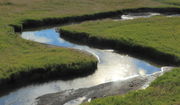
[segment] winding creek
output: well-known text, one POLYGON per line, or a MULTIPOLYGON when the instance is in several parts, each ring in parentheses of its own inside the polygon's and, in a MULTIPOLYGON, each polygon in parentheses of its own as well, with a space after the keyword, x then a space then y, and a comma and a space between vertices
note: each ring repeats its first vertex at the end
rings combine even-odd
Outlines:
MULTIPOLYGON (((91 75, 85 77, 77 78, 70 80, 57 80, 39 84, 27 85, 29 86, 22 87, 5 95, 1 97, 0 98, 0 105, 35 105, 36 103, 36 98, 45 94, 58 92, 70 89, 74 89, 85 88, 95 86, 99 84, 115 81, 120 80, 125 80, 129 78, 134 77, 138 75, 142 75, 151 74, 155 72, 161 71, 161 68, 153 65, 145 61, 137 59, 128 55, 124 55, 117 53, 111 49, 102 49, 92 48, 88 46, 84 45, 80 45, 73 43, 72 43, 61 38, 61 34, 57 32, 56 33, 56 28, 51 28, 49 29, 38 30, 32 31, 28 31, 22 32, 21 37, 25 39, 34 41, 36 42, 65 47, 81 50, 92 54, 97 57, 99 61, 98 65, 98 69, 91 75)), ((153 16, 160 15, 159 13, 144 13, 138 14, 132 13, 134 14, 122 15, 121 18, 122 19, 114 18, 115 21, 121 20, 124 20, 144 17, 145 18, 153 16)), ((70 103, 66 103, 65 105, 74 105, 81 102, 82 101, 75 102, 71 101, 70 103)), ((178 15, 168 15, 168 17, 175 16, 180 16, 178 15)))

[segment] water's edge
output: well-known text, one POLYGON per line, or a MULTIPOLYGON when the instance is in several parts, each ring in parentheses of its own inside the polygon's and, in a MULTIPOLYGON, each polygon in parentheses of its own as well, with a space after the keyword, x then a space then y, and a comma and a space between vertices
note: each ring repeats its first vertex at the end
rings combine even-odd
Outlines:
MULTIPOLYGON (((26 29, 35 28, 44 26, 61 25, 62 25, 75 22, 81 22, 89 20, 94 20, 101 19, 118 16, 122 16, 122 14, 131 13, 149 12, 154 12, 163 13, 167 14, 180 13, 180 8, 136 8, 134 9, 127 9, 114 11, 98 13, 94 14, 79 16, 72 17, 56 18, 48 18, 40 20, 27 20, 23 21, 23 22, 20 26, 18 25, 10 24, 12 25, 9 25, 13 27, 15 32, 21 32, 26 29)), ((37 70, 30 70, 33 72, 29 72, 23 73, 25 72, 20 73, 17 75, 12 75, 11 78, 7 79, 0 79, 0 85, 3 86, 2 88, 3 90, 4 86, 6 87, 7 84, 13 83, 17 80, 21 80, 22 78, 20 77, 29 76, 27 75, 36 73, 37 70)), ((168 55, 166 56, 170 58, 168 60, 173 61, 170 63, 175 62, 175 65, 180 63, 179 63, 180 61, 175 61, 174 56, 168 55), (172 57, 172 60, 171 59, 172 57)), ((93 68, 86 67, 91 70, 97 68, 97 62, 96 62, 91 65, 94 65, 93 68)), ((40 71, 44 71, 43 69, 39 69, 40 71)), ((153 62, 156 61, 158 60, 153 60, 153 62)), ((60 65, 59 68, 62 68, 60 65)), ((46 74, 49 75, 49 74, 50 73, 46 74)), ((65 31, 64 33, 66 33, 65 31)), ((48 44, 47 46, 49 46, 48 44)), ((55 72, 54 74, 56 74, 55 72)), ((169 62, 168 63, 169 65, 169 62)))
MULTIPOLYGON (((57 65, 56 70, 54 70, 52 71, 50 67, 44 68, 39 68, 28 71, 29 72, 25 71, 20 72, 17 74, 12 75, 10 78, 6 79, 0 79, 0 92, 7 91, 17 87, 20 87, 35 83, 35 84, 37 83, 38 84, 53 80, 57 80, 59 79, 63 80, 67 80, 79 77, 84 77, 89 75, 93 73, 94 73, 97 68, 97 66, 98 60, 94 62, 90 62, 82 64, 82 67, 80 64, 79 68, 70 68, 71 65, 67 65, 63 64, 57 65), (35 78, 34 75, 34 74, 36 74, 35 78)), ((56 47, 58 48, 57 46, 49 45, 46 46, 56 47)), ((3 95, 1 92, 0 96, 3 95)), ((75 65, 76 65, 76 63, 72 64, 75 65)), ((84 52, 82 53, 86 53, 88 52, 84 52)), ((72 50, 74 50, 73 48, 72 50)))
POLYGON ((172 67, 162 67, 161 70, 162 71, 156 72, 150 75, 138 76, 139 75, 131 77, 129 79, 112 82, 110 82, 102 84, 88 88, 81 88, 76 90, 72 89, 70 90, 66 90, 61 92, 49 94, 44 95, 37 98, 37 105, 46 105, 44 104, 51 105, 77 105, 82 103, 83 102, 91 101, 92 99, 109 96, 116 95, 120 95, 125 94, 130 91, 134 90, 143 89, 149 86, 149 84, 153 81, 158 77, 162 75, 167 72, 171 71, 174 68, 172 67))
MULTIPOLYGON (((101 19, 109 17, 113 17, 118 15, 122 15, 123 13, 134 12, 152 12, 167 13, 171 12, 180 13, 180 9, 178 8, 140 8, 138 9, 131 9, 123 10, 112 12, 100 13, 98 14, 88 15, 73 17, 62 18, 58 18, 52 19, 54 18, 49 19, 45 19, 41 21, 33 20, 28 20, 23 23, 22 26, 12 25, 10 25, 14 27, 15 32, 20 32, 24 30, 25 29, 43 26, 47 26, 60 24, 60 25, 73 22, 80 22, 88 20, 92 20, 101 19)), ((6 82, 2 82, 2 80, 0 80, 0 85, 3 86, 8 83, 8 84, 14 81, 18 78, 19 79, 21 79, 21 75, 14 75, 16 76, 12 76, 12 79, 6 80, 4 81, 6 82), (4 84, 1 84, 2 83, 4 84)), ((145 81, 140 83, 142 84, 147 84, 148 81, 146 81, 146 76, 144 76, 142 81, 145 81)), ((68 100, 66 100, 66 102, 69 101, 73 100, 78 98, 78 97, 70 97, 70 99, 68 100)), ((93 64, 93 69, 97 68, 97 62, 93 64)), ((133 89, 139 88, 142 86, 140 85, 136 86, 138 87, 134 86, 133 85, 133 89)), ((87 101, 88 100, 83 97, 83 101, 87 101)), ((31 72, 32 75, 37 72, 31 72)), ((47 79, 50 79, 52 77, 50 75, 50 78, 48 77, 47 79)), ((28 73, 24 75, 26 76, 29 75, 28 73)), ((92 98, 94 97, 96 97, 91 94, 92 98)), ((81 91, 85 91, 82 89, 82 90, 78 89, 81 91)), ((142 78, 141 77, 140 82, 142 78)), ((101 97, 105 95, 100 96, 101 97)), ((85 90, 87 91, 86 88, 85 90)), ((49 46, 48 44, 47 46, 49 46)), ((74 91, 76 91, 75 89, 74 91)), ((40 99, 39 97, 38 99, 40 99)), ((65 103, 65 101, 63 102, 65 103)))
MULTIPOLYGON (((33 100, 30 102, 34 102, 35 98, 36 98, 42 95, 50 93, 54 93, 70 89, 74 89, 85 88, 95 86, 99 84, 105 83, 118 80, 124 80, 128 78, 133 76, 138 75, 150 74, 157 71, 160 71, 161 69, 141 60, 139 60, 130 56, 126 55, 120 54, 111 49, 100 49, 92 48, 88 46, 84 45, 79 45, 75 43, 72 43, 62 38, 62 34, 57 32, 56 28, 51 28, 53 29, 45 29, 33 31, 27 31, 22 33, 21 37, 25 39, 35 41, 52 45, 62 46, 65 47, 77 49, 88 52, 94 55, 98 58, 99 61, 97 70, 93 74, 83 78, 77 78, 72 80, 64 81, 58 80, 58 81, 54 83, 50 82, 45 85, 40 86, 36 86, 36 85, 29 88, 24 88, 24 90, 31 90, 33 92, 38 90, 42 90, 45 92, 37 92, 37 94, 32 96, 33 95, 30 95, 24 100, 28 99, 33 100)), ((19 94, 19 98, 18 99, 24 96, 22 93, 24 92, 27 94, 31 92, 28 92, 24 91, 20 88, 20 92, 15 92, 12 94, 19 94)), ((13 95, 9 95, 6 99, 8 100, 13 95)), ((9 101, 13 101, 11 98, 9 101)), ((17 100, 19 101, 19 105, 21 101, 17 100)), ((22 101, 25 102, 27 101, 22 101)))
POLYGON ((133 46, 127 43, 119 41, 106 39, 100 38, 93 36, 95 37, 90 36, 88 33, 84 33, 72 32, 68 30, 65 30, 61 29, 58 31, 62 34, 61 37, 67 40, 71 41, 75 43, 84 44, 90 46, 102 48, 110 48, 122 53, 124 53, 138 57, 139 56, 143 59, 149 60, 156 63, 157 64, 167 66, 167 65, 172 66, 180 66, 180 59, 177 59, 177 57, 173 55, 168 54, 163 52, 161 52, 155 49, 154 48, 137 45, 133 45, 133 46))
POLYGON ((136 8, 128 9, 124 9, 113 11, 103 12, 92 14, 87 14, 79 16, 64 17, 56 18, 45 18, 41 20, 24 20, 21 25, 11 24, 9 25, 13 27, 15 32, 21 32, 26 29, 36 28, 40 27, 49 26, 62 25, 75 22, 81 22, 91 20, 95 20, 102 19, 106 18, 113 17, 128 13, 132 13, 145 12, 156 12, 160 13, 173 14, 180 13, 180 8, 166 8, 168 7, 162 8, 147 8, 143 7, 145 8, 136 8))

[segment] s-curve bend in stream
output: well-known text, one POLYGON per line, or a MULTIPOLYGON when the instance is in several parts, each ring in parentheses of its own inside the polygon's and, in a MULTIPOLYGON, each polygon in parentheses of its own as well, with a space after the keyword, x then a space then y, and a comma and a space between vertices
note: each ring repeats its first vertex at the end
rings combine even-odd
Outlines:
POLYGON ((79 45, 62 39, 60 33, 56 32, 56 28, 52 28, 50 29, 46 29, 42 30, 32 31, 23 32, 21 36, 21 37, 25 39, 30 40, 41 43, 71 48, 79 50, 85 51, 92 54, 98 58, 99 59, 98 68, 94 74, 88 76, 65 81, 64 80, 60 80, 52 81, 46 83, 29 85, 25 87, 20 88, 8 94, 1 97, 0 98, 0 105, 32 105, 36 104, 36 98, 45 94, 58 92, 70 89, 76 89, 89 87, 104 83, 120 80, 122 80, 133 77, 139 75, 151 74, 153 73, 161 70, 161 68, 152 65, 147 62, 131 57, 127 55, 122 55, 113 51, 114 50, 108 49, 98 49, 89 47, 85 45, 79 45))
POLYGON ((22 38, 42 43, 65 47, 72 48, 88 52, 94 55, 99 59, 98 68, 95 73, 86 77, 79 78, 71 80, 65 81, 61 80, 53 81, 46 83, 45 83, 38 85, 32 85, 25 87, 19 89, 7 95, 0 98, 0 104, 3 105, 32 105, 35 101, 36 98, 40 96, 45 94, 57 92, 69 89, 75 89, 89 87, 108 82, 125 79, 138 75, 150 74, 154 72, 160 71, 160 68, 154 66, 144 61, 131 57, 127 55, 121 55, 109 49, 108 50, 104 49, 104 50, 101 49, 91 48, 87 46, 83 45, 79 45, 68 42, 61 38, 59 32, 58 34, 54 28, 52 29, 48 29, 36 31, 23 32, 22 34, 22 38))

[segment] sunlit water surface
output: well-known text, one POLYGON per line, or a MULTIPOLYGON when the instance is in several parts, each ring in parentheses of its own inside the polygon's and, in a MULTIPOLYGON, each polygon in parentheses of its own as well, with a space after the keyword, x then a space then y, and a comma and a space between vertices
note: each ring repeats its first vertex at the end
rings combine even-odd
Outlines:
MULTIPOLYGON (((45 94, 57 92, 69 89, 75 89, 93 86, 96 85, 103 83, 119 80, 122 80, 138 75, 150 74, 155 72, 160 71, 160 68, 154 66, 144 61, 131 57, 127 55, 122 55, 117 53, 110 49, 103 49, 105 50, 93 48, 83 45, 79 45, 66 41, 60 37, 60 34, 55 31, 55 27, 51 29, 47 29, 35 31, 31 31, 23 32, 21 36, 25 39, 47 44, 59 46, 71 48, 82 50, 90 53, 97 57, 99 61, 98 66, 98 68, 95 73, 86 77, 78 78, 71 80, 66 81, 60 80, 53 81, 45 83, 26 86, 27 87, 23 87, 0 98, 0 105, 34 105, 35 103, 35 99, 40 96, 45 94)), ((159 15, 158 13, 151 13, 149 14, 143 14, 145 15, 139 14, 134 14, 124 15, 121 17, 123 21, 124 20, 131 19, 143 17, 148 17, 152 16, 159 15)), ((169 15, 169 17, 172 17, 173 16, 169 15)), ((176 15, 175 16, 178 16, 180 15, 176 15)))
POLYGON ((152 73, 160 70, 160 68, 153 66, 148 63, 129 56, 127 55, 121 55, 117 53, 116 53, 112 50, 103 50, 99 49, 91 48, 87 46, 79 45, 68 42, 59 37, 59 33, 56 32, 55 29, 47 29, 45 30, 35 31, 23 32, 22 34, 22 38, 35 41, 38 42, 43 43, 60 46, 78 49, 81 50, 86 51, 93 54, 94 55, 99 59, 98 68, 95 73, 89 76, 66 81, 60 80, 55 81, 41 84, 39 85, 32 85, 18 89, 17 91, 12 92, 9 94, 0 98, 0 105, 32 105, 37 97, 48 93, 52 93, 57 92, 68 89, 75 89, 84 87, 88 87, 100 84, 102 83, 124 79, 137 75, 151 74, 152 73))

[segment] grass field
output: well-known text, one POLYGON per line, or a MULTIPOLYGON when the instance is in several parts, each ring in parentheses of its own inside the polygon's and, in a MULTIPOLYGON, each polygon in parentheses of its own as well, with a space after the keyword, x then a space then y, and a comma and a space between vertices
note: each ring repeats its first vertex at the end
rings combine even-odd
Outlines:
POLYGON ((87 37, 97 37, 98 39, 111 40, 112 40, 118 43, 119 42, 124 43, 129 46, 139 46, 152 48, 164 53, 172 55, 175 55, 177 58, 177 60, 180 60, 180 48, 178 43, 180 43, 180 18, 178 17, 173 17, 169 18, 161 16, 156 16, 158 17, 149 18, 139 19, 124 21, 115 21, 111 19, 102 20, 96 21, 85 22, 81 24, 71 25, 69 26, 65 26, 61 28, 63 30, 78 33, 86 33, 90 36, 87 37))
MULTIPOLYGON (((96 21, 83 22, 82 24, 78 24, 61 27, 62 30, 68 31, 74 33, 85 33, 90 36, 87 37, 95 37, 99 39, 106 40, 110 40, 122 42, 128 44, 128 46, 134 46, 139 45, 143 47, 150 47, 158 50, 162 52, 174 55, 179 59, 180 57, 180 49, 179 45, 180 41, 180 17, 174 17, 168 18, 164 16, 157 16, 150 18, 144 18, 132 20, 120 21, 115 21, 111 19, 100 20, 96 21)), ((81 105, 180 105, 180 77, 179 72, 180 74, 180 68, 176 68, 171 72, 167 73, 153 82, 147 89, 130 92, 128 94, 120 96, 114 96, 101 98, 93 100, 89 103, 84 103, 81 105)))
POLYGON ((13 28, 9 25, 22 25, 24 21, 30 19, 37 20, 41 20, 47 18, 60 18, 70 16, 77 16, 81 15, 99 13, 99 12, 112 11, 129 8, 150 7, 176 7, 178 6, 173 6, 150 0, 92 0, 75 0, 77 1, 71 0, 30 0, 32 1, 26 0, 0 0, 0 79, 5 78, 10 78, 12 74, 20 73, 18 71, 29 71, 35 68, 45 68, 49 65, 59 65, 64 63, 68 64, 71 62, 81 62, 85 63, 90 62, 96 62, 95 58, 77 51, 73 51, 69 49, 59 48, 50 48, 44 45, 41 45, 34 42, 24 40, 20 38, 18 33, 14 33, 13 28), (72 56, 71 52, 78 56, 72 56))
MULTIPOLYGON (((32 1, 26 0, 0 0, 0 79, 8 79, 17 74, 17 76, 21 72, 29 72, 35 69, 48 69, 53 71, 58 66, 66 64, 70 68, 76 67, 77 69, 83 67, 88 64, 98 62, 95 58, 90 55, 77 51, 70 49, 51 47, 22 39, 20 38, 19 33, 14 33, 13 28, 9 25, 17 25, 21 26, 25 21, 31 19, 36 20, 40 20, 48 18, 60 18, 74 16, 79 16, 87 14, 93 14, 101 12, 113 11, 130 8, 151 7, 175 7, 179 8, 179 5, 170 5, 162 2, 151 0, 75 0, 77 1, 71 0, 30 0, 32 1)), ((175 50, 169 49, 171 53, 180 50, 175 50)))
POLYGON ((180 0, 155 0, 153 1, 158 1, 159 2, 168 4, 173 5, 180 6, 180 0))
POLYGON ((157 2, 150 0, 110 0, 112 1, 106 0, 75 0, 77 1, 71 0, 30 0, 32 1, 26 0, 0 0, 0 12, 1 18, 0 16, 1 23, 10 24, 20 24, 24 21, 22 20, 33 19, 39 20, 43 18, 50 18, 61 17, 74 16, 87 14, 91 14, 100 12, 109 11, 113 11, 122 9, 127 8, 149 7, 163 7, 168 6, 168 5, 157 2))
POLYGON ((179 72, 180 74, 180 68, 176 68, 171 72, 166 73, 162 76, 157 79, 153 82, 151 84, 147 89, 130 92, 128 94, 120 96, 113 96, 101 98, 93 100, 89 103, 85 103, 81 105, 179 105, 180 103, 180 85, 179 80, 180 82, 180 77, 179 72))
MULTIPOLYGON (((132 8, 151 7, 149 8, 170 7, 175 7, 180 8, 178 0, 124 0, 0 0, 0 79, 8 79, 23 72, 30 72, 37 69, 47 69, 51 71, 57 70, 57 66, 66 65, 69 69, 73 68, 77 69, 87 67, 91 64, 97 62, 96 58, 82 52, 76 51, 71 49, 52 47, 25 40, 20 38, 19 33, 14 33, 13 28, 9 25, 17 25, 21 26, 25 21, 31 19, 36 20, 40 20, 48 18, 60 18, 74 16, 79 16, 87 14, 93 14, 102 12, 113 11, 124 9, 132 8)), ((110 20, 102 21, 110 25, 107 27, 104 23, 104 26, 98 22, 95 27, 91 26, 91 22, 89 23, 91 28, 93 28, 89 30, 98 33, 98 31, 93 30, 94 28, 98 28, 104 30, 100 27, 102 26, 107 29, 107 35, 114 31, 119 27, 124 28, 124 30, 118 31, 119 34, 123 32, 130 34, 133 33, 132 35, 124 37, 122 35, 121 38, 116 36, 116 34, 112 34, 112 37, 108 36, 101 36, 109 38, 117 37, 117 40, 124 38, 124 40, 133 43, 137 43, 141 45, 147 46, 151 46, 157 48, 161 51, 173 54, 179 57, 179 50, 177 42, 179 42, 179 29, 179 23, 178 18, 172 18, 170 19, 162 17, 158 17, 147 20, 135 20, 127 22, 120 22, 114 23, 110 20), (134 32, 125 32, 128 28, 132 28, 132 31, 136 30, 134 26, 138 27, 145 26, 143 29, 144 33, 148 28, 151 35, 152 40, 149 40, 147 36, 143 34, 139 36, 134 32), (156 29, 152 26, 158 26, 162 24, 166 25, 168 27, 160 27, 156 29), (161 43, 160 45, 156 44, 154 39, 161 43), (161 34, 165 40, 159 40, 158 37, 162 38, 161 34), (139 37, 143 37, 147 42, 144 41, 139 37), (110 28, 114 25, 118 27, 115 28, 110 28), (141 24, 137 24, 137 21, 142 22, 141 24), (152 27, 155 32, 150 31, 152 27), (162 33, 158 32, 162 28, 162 33), (160 21, 157 23, 155 23, 156 20, 160 21), (122 23, 122 26, 117 25, 122 23), (171 30, 166 32, 166 29, 171 30), (170 26, 174 23, 173 27, 170 26), (159 34, 155 34, 156 31, 159 34), (155 38, 154 35, 158 35, 155 38), (133 24, 129 23, 132 22, 133 24)), ((175 99, 180 99, 176 92, 180 93, 179 92, 179 69, 167 74, 159 79, 160 82, 154 82, 152 86, 147 91, 138 91, 141 93, 131 93, 124 97, 126 98, 119 99, 121 96, 107 98, 102 100, 103 101, 95 100, 93 104, 97 104, 99 105, 106 102, 111 102, 115 104, 120 101, 126 103, 128 99, 130 102, 136 102, 132 99, 142 99, 140 98, 132 98, 144 93, 145 96, 141 96, 150 103, 154 100, 160 99, 161 100, 165 99, 165 102, 160 101, 163 105, 173 101, 174 104, 179 104, 179 101, 175 99), (158 95, 151 91, 157 91, 161 96, 158 95), (157 95, 157 98, 149 97, 153 95, 153 96, 157 95), (162 78, 168 81, 161 80, 162 78), (126 97, 131 97, 130 99, 126 97), (172 98, 168 98, 172 96, 172 98)), ((136 32, 140 32, 139 28, 136 32)), ((135 101, 138 102, 143 102, 141 101, 135 101)))

